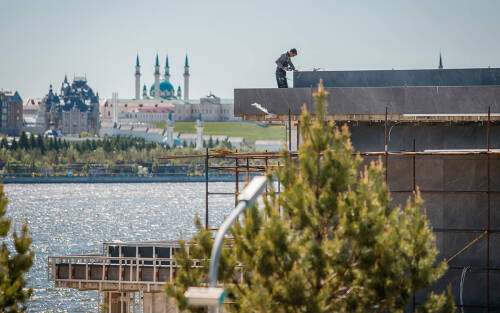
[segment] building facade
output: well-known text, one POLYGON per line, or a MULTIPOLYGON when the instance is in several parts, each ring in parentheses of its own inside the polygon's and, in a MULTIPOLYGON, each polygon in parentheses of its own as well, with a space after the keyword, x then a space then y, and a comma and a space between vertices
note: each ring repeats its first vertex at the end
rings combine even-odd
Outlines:
POLYGON ((15 135, 19 134, 23 126, 23 101, 17 91, 13 93, 0 91, 0 132, 4 134, 15 135))
POLYGON ((50 86, 49 93, 42 99, 36 121, 36 127, 44 131, 52 129, 64 135, 78 134, 82 132, 86 132, 92 135, 98 135, 100 126, 99 113, 99 100, 98 93, 95 93, 88 85, 85 77, 75 77, 71 85, 68 81, 66 76, 60 90, 60 94, 53 92, 52 85, 50 86))

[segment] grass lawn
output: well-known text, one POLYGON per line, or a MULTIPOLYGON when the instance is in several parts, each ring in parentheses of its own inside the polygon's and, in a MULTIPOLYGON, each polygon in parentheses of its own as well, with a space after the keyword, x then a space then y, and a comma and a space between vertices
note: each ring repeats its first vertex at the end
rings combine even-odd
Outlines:
MULTIPOLYGON (((285 138, 285 128, 282 126, 270 126, 264 127, 254 123, 246 122, 204 122, 204 135, 224 135, 234 137, 244 137, 247 142, 254 142, 257 140, 280 140, 285 138)), ((188 133, 195 133, 195 122, 175 122, 175 132, 188 133)), ((165 122, 156 122, 154 126, 161 128, 165 128, 165 122)))

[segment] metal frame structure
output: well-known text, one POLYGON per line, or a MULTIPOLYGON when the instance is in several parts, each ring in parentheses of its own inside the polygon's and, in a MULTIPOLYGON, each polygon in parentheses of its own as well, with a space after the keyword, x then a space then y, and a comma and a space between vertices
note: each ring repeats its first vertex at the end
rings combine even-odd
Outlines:
MULTIPOLYGON (((493 119, 491 113, 454 116, 407 116, 403 118, 388 114, 387 109, 384 115, 376 116, 376 120, 360 118, 360 116, 344 117, 327 117, 330 121, 353 122, 360 121, 364 122, 373 121, 384 123, 385 149, 380 152, 367 152, 359 153, 366 161, 378 159, 384 161, 386 181, 389 187, 391 186, 388 170, 391 163, 397 158, 411 161, 411 166, 407 168, 411 173, 411 188, 389 190, 394 195, 414 195, 417 188, 417 175, 420 170, 418 161, 439 157, 483 158, 487 163, 486 167, 487 183, 486 189, 460 190, 445 188, 437 190, 429 189, 419 190, 423 196, 435 194, 452 195, 468 195, 473 194, 486 195, 487 199, 486 215, 487 219, 486 227, 472 228, 433 228, 435 233, 469 233, 473 238, 447 258, 448 264, 482 240, 486 240, 486 249, 484 257, 484 266, 469 267, 471 271, 485 273, 484 293, 485 305, 456 305, 459 307, 484 310, 489 312, 500 308, 491 304, 491 271, 500 272, 500 266, 491 266, 491 236, 495 234, 500 237, 500 229, 492 229, 492 195, 500 195, 500 190, 492 190, 491 160, 500 160, 500 150, 492 149, 490 145, 490 123, 499 120, 500 114, 495 114, 493 119), (440 151, 415 151, 415 140, 413 140, 413 151, 403 152, 390 152, 388 142, 392 123, 437 122, 443 122, 444 119, 450 122, 480 122, 487 123, 486 139, 487 145, 482 150, 440 151)), ((138 283, 144 292, 160 287, 166 282, 141 280, 137 279, 139 268, 163 268, 171 273, 168 278, 172 279, 175 265, 171 254, 169 259, 147 258, 136 257, 132 258, 101 256, 56 256, 48 258, 48 279, 55 281, 56 287, 70 287, 82 290, 91 289, 105 291, 127 292, 131 284, 138 283), (81 268, 86 274, 90 266, 102 267, 105 263, 120 266, 120 274, 124 268, 129 276, 122 279, 122 274, 115 280, 92 280, 88 276, 59 278, 56 272, 56 264, 69 264, 68 273, 72 273, 72 263, 81 268), (109 284, 104 288, 103 283, 109 284)), ((215 151, 210 152, 207 147, 204 154, 165 157, 160 159, 163 163, 176 159, 203 159, 205 172, 205 228, 214 230, 209 221, 209 196, 234 196, 236 206, 240 192, 240 183, 244 181, 249 182, 252 175, 266 172, 272 169, 281 167, 282 154, 278 152, 245 153, 229 151, 215 151), (234 192, 213 192, 209 190, 211 172, 224 171, 234 172, 235 180, 234 192)), ((271 123, 287 124, 287 146, 292 148, 292 127, 301 127, 299 118, 290 114, 276 117, 271 123)), ((462 270, 466 267, 450 265, 450 270, 462 270)), ((295 159, 298 155, 298 151, 290 151, 289 156, 295 159)), ((414 308, 418 304, 414 295, 412 304, 414 308)), ((277 187, 279 194, 281 186, 278 182, 277 187)), ((297 130, 297 146, 300 138, 297 130)))
MULTIPOLYGON (((446 256, 448 264, 481 240, 486 240, 485 266, 473 266, 468 268, 472 271, 485 272, 485 305, 467 305, 455 304, 460 308, 484 309, 487 313, 500 308, 499 306, 490 305, 491 288, 490 279, 490 271, 500 271, 500 266, 490 266, 491 234, 500 234, 500 229, 492 229, 491 195, 500 194, 500 191, 491 190, 491 158, 500 159, 500 150, 490 148, 490 128, 492 120, 499 121, 500 114, 491 114, 490 109, 484 114, 409 114, 389 115, 386 108, 386 114, 361 118, 361 121, 384 121, 385 151, 357 153, 367 160, 380 159, 384 162, 386 182, 390 187, 388 169, 392 158, 407 158, 411 160, 411 170, 412 188, 405 190, 389 190, 393 194, 403 194, 414 195, 418 187, 416 183, 416 174, 419 170, 416 160, 420 159, 449 156, 454 157, 485 157, 487 164, 487 190, 455 190, 451 189, 433 190, 418 190, 422 195, 433 194, 485 194, 487 198, 487 228, 433 228, 434 233, 467 233, 475 235, 474 239, 470 241, 461 249, 451 256, 446 256), (469 150, 415 151, 415 141, 413 138, 413 151, 405 152, 390 152, 388 147, 390 128, 390 122, 397 123, 407 122, 412 123, 416 121, 421 122, 483 122, 487 124, 487 130, 485 136, 487 140, 487 146, 481 150, 469 150)), ((164 160, 191 158, 204 158, 205 168, 205 197, 206 201, 205 214, 205 228, 216 230, 209 227, 209 196, 213 195, 234 196, 236 205, 238 202, 240 175, 245 174, 247 183, 252 173, 262 173, 276 167, 280 167, 280 160, 283 155, 279 152, 243 153, 227 151, 215 151, 209 153, 208 147, 203 155, 172 156, 161 159, 164 160), (209 174, 211 170, 218 170, 231 171, 235 173, 235 192, 209 192, 209 174), (218 159, 232 160, 235 166, 224 166, 210 165, 210 161, 218 159)), ((300 119, 290 114, 279 116, 273 116, 273 120, 266 120, 274 124, 287 124, 287 147, 291 147, 292 127, 297 127, 297 145, 299 145, 299 135, 300 119)), ((326 117, 331 121, 340 121, 347 122, 359 120, 360 115, 345 118, 340 116, 326 117)), ((466 266, 448 266, 453 270, 463 270, 466 266)), ((295 159, 298 155, 298 151, 292 151, 288 154, 295 159)), ((414 311, 417 303, 414 295, 412 306, 414 311)), ((255 119, 252 117, 244 119, 255 119)), ((257 120, 264 120, 262 117, 257 120)))

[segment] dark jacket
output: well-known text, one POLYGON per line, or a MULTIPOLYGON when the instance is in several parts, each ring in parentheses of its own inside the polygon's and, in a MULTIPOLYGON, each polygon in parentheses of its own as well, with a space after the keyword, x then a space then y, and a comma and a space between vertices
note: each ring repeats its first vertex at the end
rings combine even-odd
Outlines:
POLYGON ((295 68, 292 62, 290 57, 289 52, 287 52, 283 54, 276 60, 277 67, 276 72, 278 73, 285 72, 284 68, 286 67, 292 70, 295 70, 295 68))

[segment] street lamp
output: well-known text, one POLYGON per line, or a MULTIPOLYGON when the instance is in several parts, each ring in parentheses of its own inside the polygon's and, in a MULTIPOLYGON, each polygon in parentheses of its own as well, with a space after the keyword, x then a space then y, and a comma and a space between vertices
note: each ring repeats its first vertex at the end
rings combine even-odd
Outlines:
POLYGON ((189 287, 185 294, 189 305, 208 306, 214 307, 221 304, 226 294, 223 288, 217 288, 216 286, 218 274, 218 266, 221 250, 224 240, 226 234, 237 219, 239 215, 252 205, 264 190, 268 179, 264 176, 253 177, 251 182, 247 185, 239 195, 238 199, 239 201, 237 206, 225 220, 221 225, 216 235, 211 254, 209 284, 209 288, 199 287, 189 287))
POLYGON ((189 287, 187 291, 186 291, 184 295, 188 300, 188 304, 191 306, 212 306, 212 307, 221 305, 226 295, 226 291, 222 288, 215 288, 193 287, 189 287))

